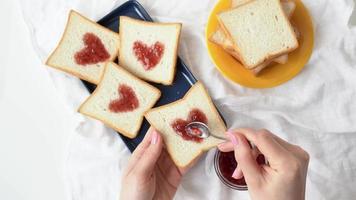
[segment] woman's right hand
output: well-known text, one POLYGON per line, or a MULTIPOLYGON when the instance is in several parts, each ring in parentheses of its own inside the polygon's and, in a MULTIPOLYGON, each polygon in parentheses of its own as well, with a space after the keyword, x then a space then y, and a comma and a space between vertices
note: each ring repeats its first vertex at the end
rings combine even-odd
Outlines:
POLYGON ((305 193, 306 177, 309 159, 308 153, 298 146, 288 143, 270 132, 266 130, 257 131, 250 129, 237 129, 226 133, 231 140, 219 145, 219 150, 224 152, 235 151, 235 156, 238 166, 233 176, 237 178, 242 173, 248 186, 248 188, 250 195, 253 200, 262 200, 266 199, 281 200, 305 200, 305 193), (268 161, 269 165, 258 165, 256 161, 256 156, 252 149, 251 149, 248 141, 252 142, 265 157, 268 161))

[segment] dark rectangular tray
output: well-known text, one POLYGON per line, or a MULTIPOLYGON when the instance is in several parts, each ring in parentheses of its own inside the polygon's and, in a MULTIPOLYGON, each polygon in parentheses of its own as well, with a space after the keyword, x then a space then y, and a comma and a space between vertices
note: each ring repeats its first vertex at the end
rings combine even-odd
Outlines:
MULTIPOLYGON (((151 83, 152 85, 161 90, 162 95, 155 107, 169 103, 181 99, 194 83, 198 82, 197 81, 189 69, 180 58, 177 58, 176 73, 173 85, 166 86, 159 84, 151 83)), ((98 23, 118 33, 119 27, 119 16, 128 16, 133 18, 140 19, 146 21, 152 21, 152 19, 145 10, 138 2, 134 0, 130 0, 120 6, 98 21, 98 23)), ((135 149, 144 137, 149 127, 149 124, 145 118, 138 135, 135 139, 131 139, 119 134, 122 139, 131 152, 135 150, 135 149)), ((91 92, 93 92, 96 86, 90 83, 83 81, 87 89, 91 92)))

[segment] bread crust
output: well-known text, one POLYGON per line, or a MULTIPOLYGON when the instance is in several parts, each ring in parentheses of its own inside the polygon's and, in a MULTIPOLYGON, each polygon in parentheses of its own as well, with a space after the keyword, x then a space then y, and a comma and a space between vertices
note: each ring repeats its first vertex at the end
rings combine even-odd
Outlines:
MULTIPOLYGON (((209 104, 218 120, 219 120, 219 123, 223 125, 223 126, 226 131, 226 126, 218 111, 213 102, 209 94, 206 89, 202 83, 198 81, 198 82, 193 85, 189 91, 185 94, 183 98, 171 103, 154 108, 151 109, 144 114, 145 117, 152 127, 156 129, 154 125, 153 121, 150 120, 148 116, 150 112, 156 111, 161 109, 164 108, 176 105, 177 103, 184 102, 189 98, 190 94, 193 90, 194 87, 202 87, 209 103, 209 104)), ((214 147, 218 145, 211 144, 211 146, 202 146, 202 147, 199 152, 198 150, 196 153, 193 157, 193 159, 185 165, 181 165, 179 161, 174 159, 171 155, 171 157, 175 164, 179 167, 184 168, 190 165, 196 159, 205 152, 214 147)), ((173 153, 170 147, 171 146, 167 146, 167 150, 170 155, 174 154, 173 153)), ((225 142, 222 139, 221 142, 225 142)))
MULTIPOLYGON (((145 115, 140 116, 140 121, 137 125, 135 129, 136 130, 134 133, 130 133, 120 127, 118 127, 109 122, 104 119, 100 119, 100 118, 92 114, 83 111, 83 108, 86 104, 92 97, 96 95, 97 91, 100 91, 103 86, 102 81, 104 78, 109 64, 111 64, 117 68, 120 72, 124 73, 131 78, 149 87, 158 95, 157 99, 150 104, 148 108, 148 110, 154 106, 157 102, 159 99, 161 95, 161 91, 155 87, 144 81, 138 78, 127 71, 115 63, 113 62, 107 62, 104 67, 104 72, 101 76, 100 82, 96 89, 94 91, 82 104, 78 109, 78 112, 102 122, 106 125, 112 128, 116 131, 127 137, 132 139, 136 137, 141 126, 145 115)), ((144 114, 148 111, 143 113, 144 114)))
MULTIPOLYGON (((175 45, 174 51, 173 62, 173 66, 170 66, 174 69, 171 72, 167 81, 160 81, 144 77, 139 77, 147 81, 158 83, 165 85, 172 85, 172 83, 173 83, 176 71, 176 67, 178 56, 178 50, 180 39, 182 24, 183 23, 171 23, 153 22, 149 22, 135 19, 125 16, 120 16, 120 27, 122 27, 122 20, 128 20, 133 22, 150 26, 158 26, 156 25, 170 26, 174 25, 177 26, 178 30, 179 30, 177 35, 176 38, 177 41, 175 45)), ((123 41, 124 35, 121 30, 120 33, 120 41, 123 41)), ((118 58, 120 64, 121 57, 123 55, 119 53, 118 58)), ((124 48, 123 47, 123 44, 120 42, 120 49, 124 48)))
MULTIPOLYGON (((70 67, 61 66, 57 65, 51 63, 51 60, 54 55, 57 51, 58 49, 61 45, 68 31, 68 28, 70 24, 72 17, 73 14, 76 14, 83 18, 86 21, 94 25, 99 29, 106 30, 104 31, 109 31, 112 33, 116 34, 119 39, 119 34, 109 29, 104 27, 89 19, 77 12, 73 10, 70 10, 64 32, 63 33, 59 42, 54 50, 47 59, 45 63, 45 65, 46 65, 53 68, 58 69, 67 73, 75 76, 81 79, 89 82, 94 84, 98 84, 100 82, 89 77, 84 76, 79 73, 69 69, 70 67)), ((114 61, 119 51, 118 47, 117 50, 114 54, 110 55, 111 56, 107 62, 114 61)), ((120 44, 122 42, 119 42, 119 46, 120 44)), ((104 70, 102 70, 103 74, 104 70)))

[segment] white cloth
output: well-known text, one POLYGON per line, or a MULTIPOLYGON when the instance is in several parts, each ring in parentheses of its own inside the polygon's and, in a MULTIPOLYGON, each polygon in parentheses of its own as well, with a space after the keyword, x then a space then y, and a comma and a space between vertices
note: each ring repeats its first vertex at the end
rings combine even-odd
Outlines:
MULTIPOLYGON (((356 28, 351 28, 348 24, 354 5, 353 0, 303 0, 313 17, 315 30, 315 46, 312 57, 303 71, 292 80, 278 87, 270 89, 248 89, 233 83, 221 76, 209 59, 206 48, 204 35, 207 18, 217 0, 181 0, 177 1, 157 0, 141 0, 142 5, 156 21, 169 22, 183 22, 183 28, 179 54, 197 78, 205 83, 217 105, 227 120, 229 127, 242 127, 267 128, 281 137, 306 149, 310 153, 311 158, 307 182, 307 199, 337 199, 342 200, 353 199, 356 194, 356 74, 356 28)), ((130 154, 117 134, 99 122, 84 117, 74 112, 80 104, 89 94, 77 78, 49 68, 49 73, 60 92, 73 110, 77 125, 77 134, 72 136, 67 152, 65 175, 70 198, 78 200, 117 200, 120 188, 120 174, 125 165, 130 154)), ((24 18, 32 34, 34 49, 43 61, 57 44, 64 29, 68 9, 74 9, 95 20, 99 19, 111 10, 124 2, 123 0, 103 0, 99 1, 89 0, 39 0, 31 1, 21 0, 24 18)), ((210 151, 184 178, 175 199, 249 199, 248 192, 233 191, 222 185, 215 174, 212 162, 214 152, 210 151)))

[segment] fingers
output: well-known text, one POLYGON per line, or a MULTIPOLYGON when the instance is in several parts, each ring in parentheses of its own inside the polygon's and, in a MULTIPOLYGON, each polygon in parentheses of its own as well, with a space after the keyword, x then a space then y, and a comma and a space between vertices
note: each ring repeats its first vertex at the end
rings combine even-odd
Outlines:
POLYGON ((163 143, 161 135, 155 130, 151 132, 153 133, 152 134, 149 146, 148 146, 139 160, 133 169, 135 173, 139 176, 146 177, 144 176, 151 175, 154 169, 156 163, 160 156, 162 149, 163 143))
POLYGON ((229 141, 222 143, 218 145, 218 149, 223 152, 230 152, 234 150, 234 148, 233 144, 229 141))
POLYGON ((251 129, 247 129, 245 128, 243 129, 235 129, 234 132, 236 132, 240 133, 245 136, 248 140, 255 144, 255 145, 268 160, 270 164, 284 161, 285 159, 288 155, 288 151, 272 137, 273 134, 266 130, 255 131, 251 129))
MULTIPOLYGON (((251 148, 248 142, 245 137, 241 134, 228 132, 228 135, 232 144, 233 144, 235 153, 235 157, 239 167, 243 173, 244 176, 247 184, 254 184, 257 182, 261 181, 261 168, 256 161, 251 148)), ((237 173, 232 174, 237 176, 238 172, 234 171, 237 173)))
POLYGON ((149 147, 151 140, 152 133, 154 130, 153 128, 149 128, 149 129, 146 134, 144 138, 141 142, 136 148, 132 154, 129 160, 128 165, 127 165, 125 174, 128 174, 133 168, 137 163, 147 148, 149 147))
POLYGON ((237 167, 234 172, 233 171, 232 177, 236 179, 240 179, 244 176, 243 175, 242 171, 239 166, 237 166, 237 167))

